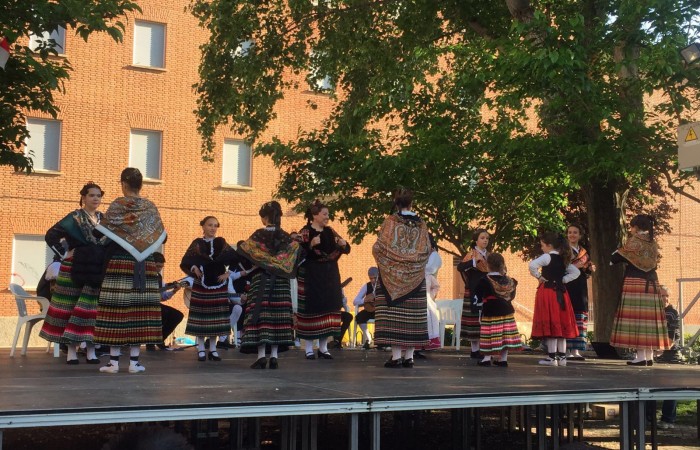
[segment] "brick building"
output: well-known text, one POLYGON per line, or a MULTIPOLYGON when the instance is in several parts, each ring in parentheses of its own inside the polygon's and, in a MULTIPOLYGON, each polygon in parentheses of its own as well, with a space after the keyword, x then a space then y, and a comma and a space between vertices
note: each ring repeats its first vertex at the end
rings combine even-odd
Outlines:
MULTIPOLYGON (((34 152, 36 174, 15 174, 10 167, 0 168, 0 209, 5 212, 0 218, 0 272, 6 275, 0 286, 0 346, 9 346, 15 326, 16 308, 6 286, 13 281, 32 288, 51 257, 42 239, 47 229, 78 205, 80 188, 89 180, 99 183, 106 192, 101 210, 106 210, 110 201, 121 194, 118 181, 121 170, 129 165, 139 167, 147 178, 142 193, 157 204, 169 235, 163 250, 168 260, 164 275, 166 281, 182 277, 178 262, 192 239, 201 235, 199 220, 206 215, 216 215, 222 224, 219 234, 232 243, 245 238, 261 225, 258 215, 260 205, 271 198, 279 177, 269 158, 251 158, 250 146, 226 129, 219 131, 214 162, 202 162, 195 118, 196 99, 192 87, 198 77, 199 46, 208 35, 186 11, 188 0, 141 0, 142 13, 129 16, 123 44, 115 44, 107 35, 93 35, 87 44, 69 31, 54 36, 61 44, 74 69, 64 95, 56 97, 62 113, 56 118, 28 113, 32 137, 28 145, 34 152)), ((674 220, 674 232, 660 241, 665 255, 660 272, 663 281, 672 284, 677 276, 700 277, 700 237, 694 227, 700 217, 700 206, 685 199, 679 202, 679 213, 674 220)), ((318 126, 329 111, 331 100, 307 90, 288 91, 276 110, 277 118, 262 137, 278 136, 282 140, 296 138, 298 130, 318 126), (312 99, 318 106, 315 110, 306 105, 312 99)), ((374 264, 370 249, 374 239, 367 239, 340 262, 342 276, 355 279, 346 290, 350 302, 366 278, 366 268, 374 264)), ((529 311, 533 306, 535 282, 527 273, 526 264, 515 255, 507 261, 511 274, 520 280, 519 299, 523 331, 529 330, 529 311)), ((444 266, 439 277, 442 288, 439 298, 460 298, 464 286, 451 268, 452 256, 443 254, 444 266)), ((283 228, 296 231, 304 224, 303 218, 284 206, 283 228)), ((180 294, 170 301, 173 306, 185 310, 180 294)), ((347 230, 339 223, 333 225, 344 236, 347 230)))

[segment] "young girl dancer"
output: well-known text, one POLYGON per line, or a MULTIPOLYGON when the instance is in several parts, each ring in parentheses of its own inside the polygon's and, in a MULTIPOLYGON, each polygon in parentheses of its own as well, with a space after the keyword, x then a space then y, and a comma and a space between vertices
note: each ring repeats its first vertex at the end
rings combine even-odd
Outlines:
POLYGON ((580 270, 581 274, 579 277, 568 283, 566 287, 570 297, 576 320, 579 334, 575 339, 567 339, 568 360, 581 361, 586 360, 579 352, 586 349, 586 343, 588 320, 588 280, 595 268, 590 259, 588 252, 580 245, 580 241, 583 235, 582 227, 578 224, 571 224, 567 229, 567 239, 572 251, 572 264, 580 270))
POLYGON ((540 246, 544 254, 529 263, 529 271, 539 282, 536 295, 532 331, 532 338, 543 339, 549 353, 549 357, 538 362, 543 365, 554 366, 566 366, 566 339, 578 336, 578 331, 571 303, 565 284, 577 278, 581 271, 571 264, 571 250, 565 238, 558 234, 549 232, 543 235, 540 240, 540 246))
POLYGON ((515 296, 516 292, 517 281, 507 276, 504 257, 500 254, 492 253, 487 258, 488 274, 477 283, 474 292, 474 302, 482 305, 482 312, 480 332, 480 351, 484 354, 484 358, 476 364, 480 366, 491 366, 491 357, 500 355, 500 359, 492 361, 495 366, 508 367, 507 358, 509 349, 518 350, 523 348, 514 315, 515 311, 511 303, 515 296))
POLYGON ((457 269, 462 276, 465 284, 464 301, 461 322, 461 337, 469 340, 471 345, 471 359, 481 359, 481 354, 479 350, 480 328, 480 323, 479 319, 480 313, 479 307, 473 303, 473 292, 477 284, 488 272, 486 261, 488 254, 487 248, 489 243, 490 235, 485 229, 477 229, 472 235, 471 249, 465 256, 460 264, 458 264, 457 269))

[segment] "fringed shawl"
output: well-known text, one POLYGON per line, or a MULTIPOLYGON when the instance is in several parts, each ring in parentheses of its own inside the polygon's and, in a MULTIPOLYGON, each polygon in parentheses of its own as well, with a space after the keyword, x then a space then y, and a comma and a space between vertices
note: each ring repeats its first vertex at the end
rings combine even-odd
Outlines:
MULTIPOLYGON (((486 261, 486 257, 479 251, 475 248, 473 248, 463 257, 463 263, 474 259, 475 263, 474 268, 481 272, 488 273, 488 267, 486 261)), ((488 256, 488 253, 485 254, 488 256)))
POLYGON ((645 234, 631 234, 622 248, 616 251, 629 262, 639 269, 644 272, 650 272, 656 268, 659 256, 657 244, 645 234))
POLYGON ((425 278, 425 268, 431 252, 431 248, 427 226, 422 220, 406 218, 395 214, 386 218, 380 230, 377 241, 373 247, 373 254, 378 266, 382 283, 386 289, 389 296, 393 301, 399 301, 419 287, 425 278))
POLYGON ((515 290, 517 285, 517 281, 509 277, 505 276, 500 276, 497 278, 487 275, 487 279, 491 285, 496 296, 506 301, 510 302, 514 297, 515 290))
POLYGON ((166 238, 166 233, 157 208, 151 201, 138 197, 121 197, 114 200, 110 205, 100 224, 96 226, 96 229, 112 240, 129 253, 139 262, 143 261, 160 248, 166 238))
MULTIPOLYGON (((83 244, 99 244, 105 239, 99 239, 93 235, 93 232, 95 225, 83 209, 78 209, 65 216, 58 224, 72 237, 83 244)), ((102 213, 96 212, 98 223, 102 220, 102 213)))
POLYGON ((294 278, 296 275, 297 264, 301 250, 299 243, 294 241, 288 233, 281 231, 279 238, 279 245, 277 250, 272 249, 268 246, 270 241, 269 236, 273 231, 264 228, 258 230, 247 240, 241 243, 237 248, 237 252, 248 259, 255 265, 272 274, 285 278, 294 278))
POLYGON ((584 271, 590 268, 592 263, 588 253, 583 247, 579 247, 578 253, 574 252, 572 247, 572 252, 575 256, 571 262, 575 267, 582 271, 584 271))

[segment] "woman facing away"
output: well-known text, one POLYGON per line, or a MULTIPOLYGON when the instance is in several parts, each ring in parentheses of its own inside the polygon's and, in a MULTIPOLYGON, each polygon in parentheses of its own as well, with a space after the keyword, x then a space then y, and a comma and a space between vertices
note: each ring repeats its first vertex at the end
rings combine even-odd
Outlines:
POLYGON ((635 358, 626 364, 636 366, 653 366, 653 350, 666 350, 670 348, 663 302, 656 272, 659 257, 658 246, 654 240, 653 217, 646 215, 637 215, 630 221, 630 233, 625 245, 614 252, 611 258, 611 263, 626 263, 621 299, 616 313, 610 342, 611 346, 636 349, 635 358))
POLYGON ((104 239, 96 238, 93 234, 94 227, 101 222, 102 214, 98 211, 104 192, 100 186, 92 182, 87 182, 80 191, 80 208, 70 213, 48 230, 45 239, 50 249, 62 259, 55 287, 40 336, 49 341, 67 345, 67 364, 76 366, 79 362, 75 348, 82 342, 86 342, 86 362, 90 364, 99 364, 93 341, 104 252, 104 239), (65 252, 62 241, 69 246, 65 252))
POLYGON ((375 338, 377 345, 392 346, 392 357, 383 365, 388 368, 414 367, 414 350, 427 345, 428 341, 426 284, 425 279, 425 269, 431 250, 430 238, 426 224, 411 209, 414 194, 409 189, 398 189, 394 199, 395 212, 385 219, 373 248, 373 252, 379 271, 379 277, 376 289, 375 338))
POLYGON ((166 239, 166 232, 155 204, 139 195, 144 181, 142 175, 137 168, 125 168, 120 175, 122 195, 111 203, 101 223, 96 226, 96 232, 101 233, 112 241, 107 248, 105 273, 100 292, 95 330, 95 343, 110 345, 110 363, 100 368, 101 373, 118 373, 121 346, 130 346, 130 356, 129 373, 139 373, 145 371, 145 367, 139 363, 140 344, 162 344, 162 330, 158 270, 152 254, 159 249, 166 239))

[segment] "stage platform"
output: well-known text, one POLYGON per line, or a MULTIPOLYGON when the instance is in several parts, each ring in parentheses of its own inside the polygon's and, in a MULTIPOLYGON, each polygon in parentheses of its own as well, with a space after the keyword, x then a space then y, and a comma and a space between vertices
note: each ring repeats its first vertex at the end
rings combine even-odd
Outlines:
MULTIPOLYGON (((42 349, 30 349, 27 356, 10 358, 5 348, 0 354, 0 429, 97 423, 115 423, 282 416, 307 416, 323 414, 358 414, 397 411, 476 408, 498 406, 575 404, 589 402, 641 404, 646 400, 681 399, 700 399, 700 365, 658 364, 642 368, 627 366, 624 361, 594 360, 571 362, 565 367, 550 367, 538 365, 541 354, 515 354, 509 357, 509 367, 480 367, 465 354, 446 349, 428 353, 428 359, 418 359, 414 368, 387 369, 382 366, 391 353, 374 350, 347 349, 332 350, 335 360, 306 360, 302 351, 294 349, 281 354, 278 370, 253 370, 248 367, 257 358, 234 350, 220 351, 223 362, 198 362, 193 347, 182 351, 142 352, 141 361, 147 370, 139 374, 128 374, 128 357, 121 357, 121 373, 101 374, 96 365, 87 365, 82 358, 79 366, 67 366, 63 355, 56 359, 42 349)), ((108 355, 100 359, 106 364, 108 355)))

